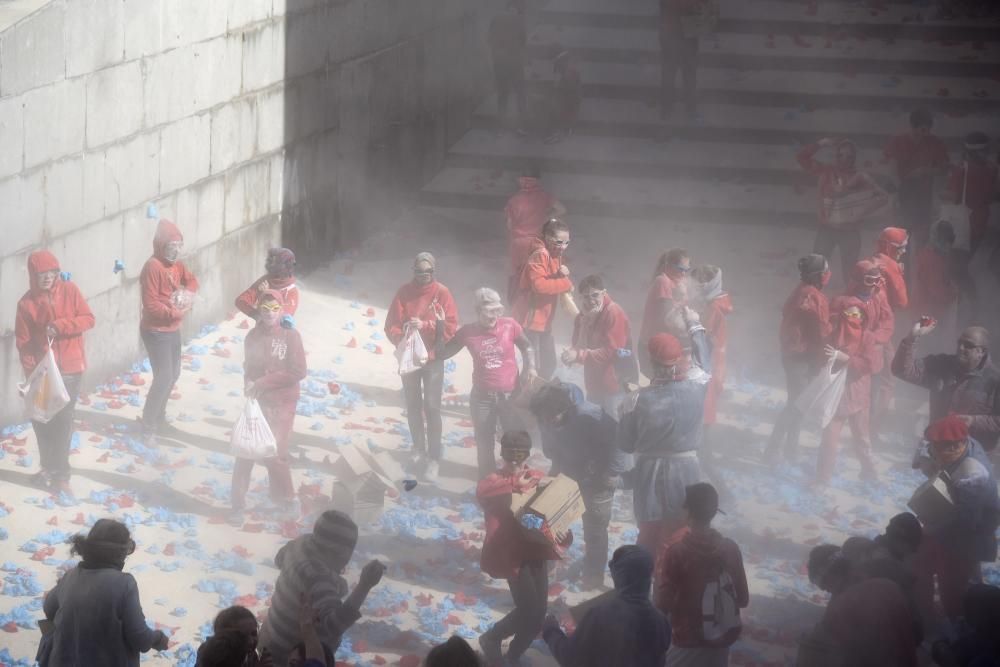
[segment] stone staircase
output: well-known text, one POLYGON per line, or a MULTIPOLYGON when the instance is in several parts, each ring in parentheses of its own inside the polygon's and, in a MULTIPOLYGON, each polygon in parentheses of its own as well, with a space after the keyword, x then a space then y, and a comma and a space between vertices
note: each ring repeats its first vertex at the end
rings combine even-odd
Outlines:
POLYGON ((424 189, 419 200, 433 218, 477 227, 478 233, 503 234, 495 220, 526 157, 541 163, 546 184, 568 205, 575 224, 580 216, 602 221, 630 220, 811 229, 815 226, 816 195, 813 179, 799 169, 794 158, 797 146, 824 136, 849 137, 857 143, 861 168, 877 174, 888 169, 881 161, 881 147, 891 134, 906 130, 908 111, 923 105, 936 113, 935 132, 947 140, 957 160, 961 136, 975 128, 1000 135, 1000 23, 933 20, 930 5, 776 0, 723 0, 718 34, 702 41, 698 74, 698 117, 692 122, 669 122, 669 141, 656 141, 663 132, 658 116, 659 61, 656 0, 550 0, 530 14, 530 89, 537 94, 552 77, 551 57, 564 48, 576 55, 586 96, 574 137, 553 146, 496 132, 495 101, 485 100, 467 134, 453 146, 445 167, 424 189))

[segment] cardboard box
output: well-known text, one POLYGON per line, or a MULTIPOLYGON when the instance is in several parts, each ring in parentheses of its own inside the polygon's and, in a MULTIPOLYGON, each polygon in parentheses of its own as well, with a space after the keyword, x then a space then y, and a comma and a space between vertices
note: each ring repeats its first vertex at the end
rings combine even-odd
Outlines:
POLYGON ((336 479, 333 485, 332 499, 334 508, 346 513, 359 523, 367 523, 377 520, 384 508, 386 492, 396 487, 386 473, 387 465, 382 462, 379 455, 373 454, 366 446, 352 445, 341 449, 341 456, 333 463, 333 469, 336 479))
POLYGON ((559 475, 537 492, 521 509, 517 514, 519 523, 526 513, 542 518, 544 525, 544 530, 525 529, 529 539, 553 544, 556 535, 569 531, 571 525, 581 517, 586 510, 577 482, 564 475, 559 475))
POLYGON ((920 486, 914 493, 908 503, 910 507, 923 524, 930 525, 938 525, 948 522, 954 518, 955 508, 954 502, 950 495, 946 481, 940 476, 935 476, 920 486))

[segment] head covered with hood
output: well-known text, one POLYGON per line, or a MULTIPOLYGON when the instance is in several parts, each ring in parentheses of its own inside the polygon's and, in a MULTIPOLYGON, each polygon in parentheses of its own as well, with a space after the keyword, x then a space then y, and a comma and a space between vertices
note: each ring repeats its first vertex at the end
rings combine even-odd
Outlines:
POLYGON ((347 584, 339 574, 349 563, 358 539, 358 528, 351 518, 342 512, 335 510, 327 510, 321 514, 316 521, 312 532, 294 539, 279 550, 275 558, 276 566, 282 570, 294 571, 306 561, 322 564, 333 575, 342 594, 347 594, 347 584))
POLYGON ((54 280, 43 280, 41 274, 46 274, 51 272, 58 273, 60 268, 58 260, 53 253, 47 250, 38 250, 29 255, 27 262, 31 290, 35 291, 51 289, 58 277, 57 275, 54 280))
POLYGON ((877 241, 877 251, 893 259, 898 261, 906 251, 908 243, 909 234, 905 229, 896 227, 887 227, 881 233, 877 241))
POLYGON ((866 319, 866 311, 864 302, 859 298, 848 295, 844 295, 835 298, 830 304, 830 321, 832 328, 829 338, 829 345, 850 355, 858 352, 865 332, 866 319))
POLYGON ((287 248, 279 247, 277 248, 269 248, 265 263, 265 269, 270 279, 284 279, 291 278, 294 274, 296 263, 294 252, 287 248))
POLYGON ((871 298, 881 287, 884 281, 880 265, 874 261, 866 259, 856 263, 852 269, 848 284, 849 293, 865 301, 871 298))
POLYGON ((153 255, 166 263, 170 264, 176 261, 179 255, 183 242, 183 235, 177 225, 168 219, 161 219, 157 226, 153 241, 153 255))
POLYGON ((655 565, 653 557, 644 547, 637 545, 626 545, 616 549, 609 564, 614 587, 621 597, 636 599, 648 599, 655 565))

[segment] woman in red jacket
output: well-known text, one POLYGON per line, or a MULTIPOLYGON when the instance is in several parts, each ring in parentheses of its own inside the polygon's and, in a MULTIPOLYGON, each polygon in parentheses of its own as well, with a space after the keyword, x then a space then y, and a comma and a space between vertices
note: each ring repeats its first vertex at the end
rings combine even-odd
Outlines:
POLYGON ((660 333, 678 334, 667 326, 668 316, 687 304, 688 300, 688 275, 691 270, 690 256, 685 249, 673 248, 663 253, 659 258, 652 283, 647 294, 637 347, 637 353, 640 370, 648 378, 653 378, 653 369, 648 352, 648 343, 651 338, 660 333))
POLYGON ((800 283, 786 300, 783 307, 779 335, 781 358, 786 380, 787 403, 775 422, 764 457, 767 462, 776 463, 783 453, 787 461, 794 462, 798 455, 802 416, 795 406, 796 401, 817 371, 821 363, 824 341, 830 332, 828 299, 822 292, 829 282, 831 276, 826 258, 818 254, 810 254, 798 260, 800 283))
POLYGON ((699 314, 711 345, 711 376, 705 398, 703 420, 705 431, 702 451, 699 455, 703 463, 711 464, 713 455, 712 450, 712 432, 717 420, 717 406, 725 385, 728 332, 728 316, 734 311, 730 295, 723 290, 721 268, 710 265, 704 265, 695 269, 692 275, 695 283, 699 289, 699 300, 703 305, 699 314))
POLYGON ((552 218, 543 226, 542 235, 533 242, 531 254, 521 272, 512 308, 512 316, 523 328, 537 355, 536 366, 541 377, 549 380, 556 367, 556 354, 552 327, 560 295, 573 291, 573 284, 569 278, 570 270, 563 262, 563 255, 570 242, 569 226, 559 218, 552 218))
POLYGON ((32 422, 38 446, 41 471, 31 478, 36 485, 71 495, 69 454, 73 429, 74 410, 86 361, 82 333, 94 327, 95 319, 76 284, 61 279, 59 263, 52 253, 44 250, 31 253, 28 259, 30 288, 17 303, 15 326, 15 342, 26 378, 46 356, 50 346, 71 401, 47 423, 32 422))
POLYGON ((855 296, 842 296, 834 299, 830 306, 832 330, 824 350, 825 357, 834 359, 834 370, 847 367, 847 380, 844 392, 834 417, 824 429, 821 440, 816 479, 817 484, 824 485, 830 481, 834 471, 841 432, 845 423, 850 423, 855 453, 861 465, 861 479, 867 481, 877 481, 877 473, 871 457, 871 443, 869 429, 871 402, 871 377, 881 370, 882 360, 881 351, 874 338, 874 334, 867 329, 865 303, 855 296))
POLYGON ((531 450, 531 436, 525 431, 510 431, 501 436, 502 467, 480 481, 476 491, 477 500, 484 510, 485 534, 481 558, 481 570, 491 577, 507 579, 515 608, 480 637, 479 643, 490 667, 503 664, 515 665, 541 630, 547 609, 548 583, 548 561, 561 559, 562 549, 572 544, 572 533, 559 537, 559 546, 555 547, 527 539, 511 508, 512 494, 533 494, 544 477, 542 472, 525 465, 531 450), (505 656, 501 651, 502 640, 513 635, 505 656))
POLYGON ((435 357, 435 347, 450 340, 458 329, 457 308, 449 289, 434 279, 436 260, 430 252, 422 252, 416 256, 413 266, 413 280, 400 287, 388 310, 384 328, 388 339, 398 347, 411 330, 418 331, 428 352, 428 361, 421 369, 401 375, 409 428, 415 455, 426 460, 424 476, 427 481, 436 483, 442 451, 441 442, 442 431, 441 408, 444 372, 443 361, 435 357))
POLYGON ((576 363, 583 365, 587 401, 600 405, 611 417, 618 418, 618 408, 625 393, 624 382, 638 383, 638 375, 635 365, 629 320, 623 309, 609 297, 602 278, 592 274, 581 281, 578 288, 583 308, 575 320, 571 347, 562 354, 562 362, 568 365, 576 363))
MULTIPOLYGON (((257 324, 245 338, 244 378, 246 396, 257 400, 277 444, 277 457, 262 461, 268 470, 270 496, 285 510, 294 509, 295 494, 288 461, 289 440, 293 429, 297 403, 300 395, 299 383, 307 376, 306 358, 300 334, 294 329, 282 327, 280 323, 284 314, 281 293, 275 290, 265 290, 259 297, 256 307, 258 314, 257 324)), ((238 458, 234 464, 231 498, 234 523, 242 523, 242 515, 254 465, 254 460, 238 458)))
POLYGON ((183 244, 183 237, 178 227, 169 220, 164 219, 159 222, 153 241, 154 253, 144 265, 140 274, 142 316, 140 326, 141 337, 148 354, 153 377, 146 399, 141 420, 143 435, 151 443, 155 433, 168 434, 174 430, 166 424, 165 414, 167 402, 181 371, 181 341, 180 328, 183 318, 191 311, 193 296, 199 286, 196 278, 179 259, 183 244))
POLYGON ((295 315, 299 302, 299 291, 297 287, 294 273, 296 262, 294 253, 286 248, 270 248, 265 263, 265 275, 259 278, 235 300, 235 304, 238 309, 249 317, 256 319, 257 315, 256 304, 260 293, 269 289, 278 291, 282 296, 284 304, 284 312, 289 315, 295 315))

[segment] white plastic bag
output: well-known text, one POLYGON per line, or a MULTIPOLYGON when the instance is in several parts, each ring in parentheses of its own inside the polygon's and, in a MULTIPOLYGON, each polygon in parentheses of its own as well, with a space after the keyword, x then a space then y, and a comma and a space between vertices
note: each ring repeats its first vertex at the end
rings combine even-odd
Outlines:
POLYGON ((248 459, 257 461, 277 456, 276 440, 262 412, 258 403, 255 399, 248 399, 243 412, 232 429, 230 445, 232 454, 237 458, 248 459))
POLYGON ((825 428, 834 417, 841 401, 846 385, 847 365, 834 372, 834 362, 832 358, 812 380, 797 400, 795 406, 807 421, 818 422, 821 427, 825 428))
POLYGON ((418 329, 411 327, 407 327, 405 335, 395 353, 399 363, 399 375, 405 375, 419 370, 428 362, 428 352, 418 329))
POLYGON ((959 250, 970 251, 971 245, 970 210, 966 203, 968 164, 963 164, 963 183, 960 203, 941 203, 939 209, 938 220, 946 220, 951 224, 955 237, 953 248, 959 250))
POLYGON ((37 365, 24 383, 18 385, 18 390, 24 399, 27 416, 30 420, 42 423, 47 423, 70 402, 70 397, 56 363, 50 340, 48 352, 42 362, 37 365))

